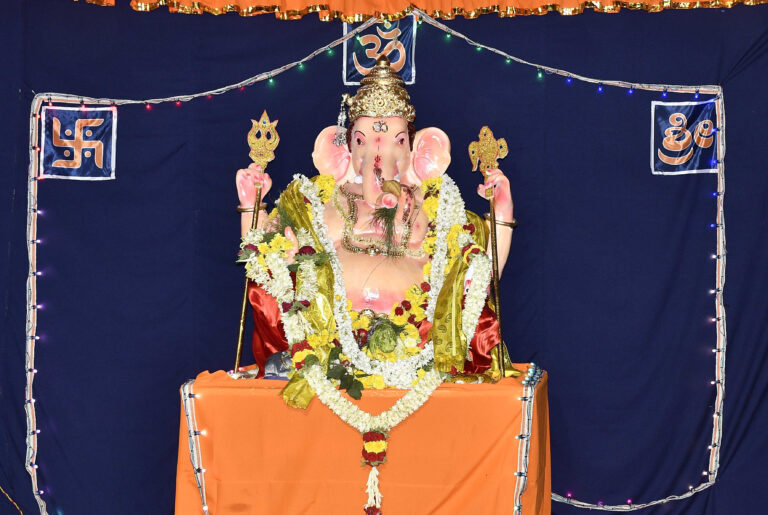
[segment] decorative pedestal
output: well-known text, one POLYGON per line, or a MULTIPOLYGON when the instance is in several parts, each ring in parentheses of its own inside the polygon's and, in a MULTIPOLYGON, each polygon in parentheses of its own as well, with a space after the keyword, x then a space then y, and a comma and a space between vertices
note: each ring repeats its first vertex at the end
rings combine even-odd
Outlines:
MULTIPOLYGON (((284 381, 247 379, 233 380, 223 371, 212 373, 205 372, 182 386, 182 408, 177 475, 176 514, 362 514, 369 468, 361 466, 361 437, 315 398, 306 411, 286 407, 279 394, 284 381)), ((388 515, 413 514, 549 514, 551 499, 547 389, 546 373, 537 368, 525 385, 522 378, 507 379, 497 384, 442 384, 423 407, 391 431, 386 463, 380 466, 380 488, 383 495, 382 512, 388 515)), ((365 390, 358 406, 374 414, 389 408, 404 393, 399 390, 365 390)), ((516 368, 528 372, 529 364, 516 364, 516 368)))

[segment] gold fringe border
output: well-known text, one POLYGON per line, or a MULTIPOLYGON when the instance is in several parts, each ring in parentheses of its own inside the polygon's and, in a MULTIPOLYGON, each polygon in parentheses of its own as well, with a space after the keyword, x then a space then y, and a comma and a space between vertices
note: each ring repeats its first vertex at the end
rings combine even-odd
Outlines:
MULTIPOLYGON (((526 9, 493 5, 469 11, 459 7, 444 11, 421 9, 434 19, 453 20, 457 15, 471 20, 482 15, 495 13, 501 18, 518 16, 543 15, 554 12, 569 16, 580 14, 589 9, 602 13, 616 13, 623 9, 659 12, 666 9, 731 8, 737 5, 754 6, 764 4, 768 4, 768 0, 721 0, 686 2, 676 2, 669 0, 662 0, 658 5, 641 2, 617 2, 606 4, 599 2, 584 1, 575 7, 563 7, 558 4, 546 4, 534 9, 526 9)), ((228 4, 222 8, 211 7, 204 2, 191 0, 161 0, 151 1, 131 0, 131 6, 135 11, 148 12, 164 6, 172 13, 221 15, 234 12, 242 16, 252 16, 273 13, 278 20, 294 20, 315 12, 321 21, 330 21, 338 19, 348 23, 358 23, 373 17, 378 17, 391 21, 397 20, 409 15, 415 6, 410 6, 402 11, 393 13, 382 13, 378 11, 348 15, 341 11, 330 10, 327 4, 314 4, 300 10, 281 11, 279 5, 241 7, 238 3, 228 4)), ((114 6, 115 0, 84 0, 88 3, 103 6, 114 6)))

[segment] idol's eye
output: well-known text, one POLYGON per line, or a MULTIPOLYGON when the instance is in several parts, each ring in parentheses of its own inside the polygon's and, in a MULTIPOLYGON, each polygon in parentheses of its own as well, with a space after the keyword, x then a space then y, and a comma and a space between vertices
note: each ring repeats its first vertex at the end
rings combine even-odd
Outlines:
POLYGON ((397 142, 399 146, 400 145, 404 145, 404 140, 405 142, 404 138, 399 138, 397 142))
POLYGON ((358 137, 359 138, 356 138, 357 145, 362 145, 363 143, 362 139, 358 137))

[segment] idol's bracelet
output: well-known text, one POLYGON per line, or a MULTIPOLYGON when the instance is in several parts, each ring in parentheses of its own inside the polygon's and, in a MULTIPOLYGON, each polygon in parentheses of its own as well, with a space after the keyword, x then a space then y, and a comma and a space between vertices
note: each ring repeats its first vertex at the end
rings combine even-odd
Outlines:
MULTIPOLYGON (((496 225, 499 225, 511 228, 512 229, 516 228, 518 225, 518 221, 513 217, 511 221, 509 222, 504 221, 497 219, 495 221, 496 225)), ((490 222, 490 213, 485 213, 484 218, 490 222)))
MULTIPOLYGON (((249 207, 245 207, 237 205, 237 211, 240 213, 250 213, 255 212, 255 206, 249 207)), ((262 203, 260 207, 262 210, 266 210, 268 204, 262 203)))

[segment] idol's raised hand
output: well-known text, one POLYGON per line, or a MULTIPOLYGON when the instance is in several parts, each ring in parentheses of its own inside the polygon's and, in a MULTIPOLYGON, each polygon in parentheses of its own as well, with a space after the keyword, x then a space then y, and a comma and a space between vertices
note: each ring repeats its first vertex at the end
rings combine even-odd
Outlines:
POLYGON ((237 191, 241 207, 248 208, 255 206, 256 202, 256 189, 257 185, 261 184, 261 197, 264 198, 272 186, 272 181, 270 177, 266 172, 262 172, 262 169, 260 165, 253 163, 248 168, 238 170, 236 177, 236 181, 237 191))
POLYGON ((485 194, 487 189, 493 188, 493 192, 496 216, 498 220, 508 222, 513 219, 513 211, 514 207, 508 179, 500 169, 492 169, 487 172, 485 182, 478 186, 478 193, 482 198, 487 198, 485 194))

